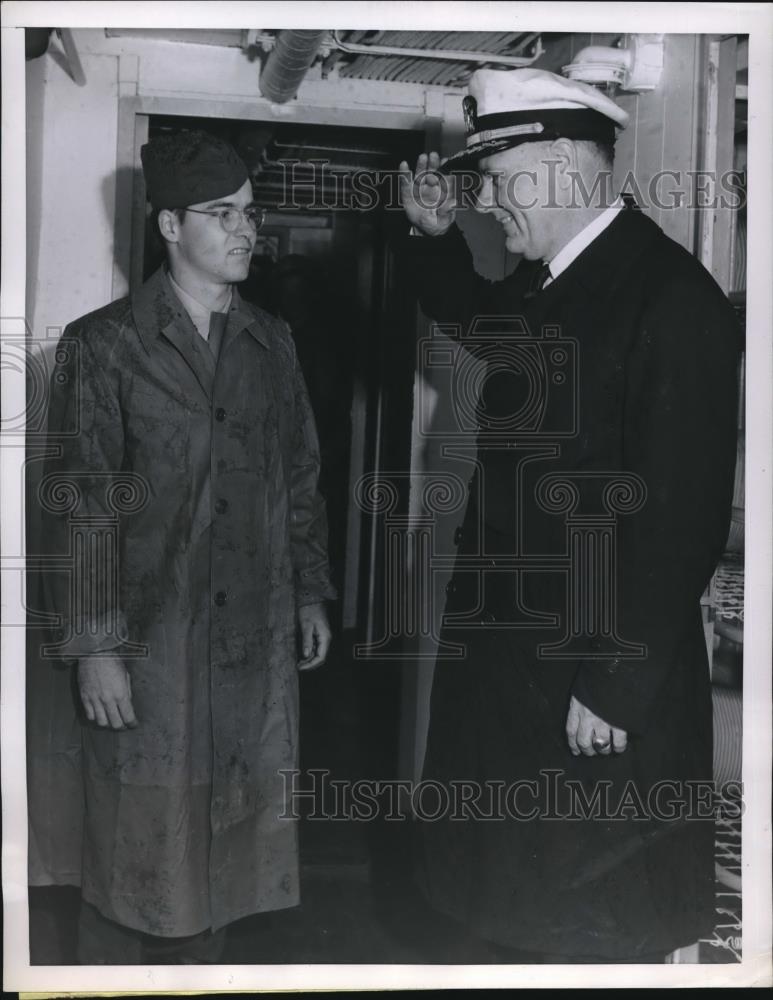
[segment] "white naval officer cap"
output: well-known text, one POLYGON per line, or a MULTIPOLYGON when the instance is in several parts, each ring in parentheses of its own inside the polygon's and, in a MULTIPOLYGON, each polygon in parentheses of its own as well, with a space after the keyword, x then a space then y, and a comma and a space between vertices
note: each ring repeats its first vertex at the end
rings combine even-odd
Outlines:
POLYGON ((474 169, 479 159, 526 142, 550 141, 559 137, 613 143, 616 137, 616 128, 627 127, 629 115, 596 87, 542 70, 527 68, 512 70, 478 70, 471 76, 467 95, 463 100, 463 110, 467 132, 465 148, 448 159, 439 169, 444 173, 474 169))

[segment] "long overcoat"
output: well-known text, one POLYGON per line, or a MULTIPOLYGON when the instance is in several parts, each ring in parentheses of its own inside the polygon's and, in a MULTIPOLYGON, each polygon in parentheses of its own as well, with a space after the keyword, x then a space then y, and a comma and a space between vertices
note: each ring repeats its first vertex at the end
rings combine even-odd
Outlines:
MULTIPOLYGON (((85 797, 81 880, 83 896, 106 916, 131 928, 161 936, 187 936, 259 911, 293 906, 299 899, 296 826, 286 792, 298 758, 297 607, 335 596, 329 582, 324 504, 317 491, 319 456, 313 418, 291 338, 280 323, 234 293, 217 359, 197 332, 161 268, 138 292, 78 320, 65 330, 51 384, 49 432, 61 455, 50 462, 40 487, 47 552, 70 557, 73 566, 47 574, 49 600, 64 622, 49 653, 70 660, 99 651, 117 651, 129 670, 138 728, 104 732, 80 719, 85 797), (80 589, 80 576, 97 581, 80 589)), ((47 803, 34 788, 33 844, 55 855, 67 808, 51 787, 47 803)), ((67 744, 67 723, 52 723, 57 708, 44 690, 31 738, 57 736, 67 744)), ((53 748, 61 760, 78 752, 72 744, 53 748)), ((38 666, 30 685, 47 686, 38 666)), ((57 770, 35 772, 44 784, 57 770)), ((60 696, 67 685, 51 681, 60 696)))
POLYGON ((423 881, 431 903, 486 938, 513 948, 552 954, 624 959, 672 950, 712 931, 713 919, 712 715, 708 661, 699 603, 727 538, 736 446, 738 332, 731 307, 707 271, 630 203, 556 281, 534 293, 535 263, 523 261, 509 278, 491 284, 475 274, 464 238, 455 226, 443 237, 406 237, 402 248, 412 259, 423 310, 438 323, 457 324, 464 348, 489 362, 478 409, 478 454, 444 620, 443 641, 465 645, 464 659, 442 658, 436 663, 424 779, 441 782, 449 792, 424 825, 423 881), (571 695, 607 722, 629 732, 629 749, 619 756, 573 757, 564 730, 571 695), (459 781, 481 791, 476 803, 459 808, 459 781), (532 571, 516 573, 508 558, 534 560, 532 571))

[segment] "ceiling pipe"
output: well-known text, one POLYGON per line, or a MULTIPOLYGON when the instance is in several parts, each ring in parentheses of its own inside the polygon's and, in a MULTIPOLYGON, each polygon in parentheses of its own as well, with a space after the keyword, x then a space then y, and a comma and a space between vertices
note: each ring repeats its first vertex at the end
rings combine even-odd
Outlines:
POLYGON ((295 96, 306 74, 314 60, 327 31, 308 31, 287 29, 280 32, 273 48, 270 52, 263 67, 259 80, 259 88, 264 97, 276 104, 283 104, 295 96))
POLYGON ((438 59, 474 63, 482 63, 520 67, 531 66, 544 52, 540 36, 536 36, 535 50, 531 57, 510 56, 489 52, 437 49, 423 49, 352 43, 341 41, 338 31, 332 31, 332 39, 337 48, 346 53, 389 56, 400 56, 421 59, 438 59))

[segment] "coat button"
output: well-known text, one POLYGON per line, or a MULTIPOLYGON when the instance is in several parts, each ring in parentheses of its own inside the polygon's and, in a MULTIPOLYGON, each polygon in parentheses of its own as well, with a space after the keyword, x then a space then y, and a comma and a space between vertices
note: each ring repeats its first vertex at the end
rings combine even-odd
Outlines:
POLYGON ((216 501, 215 505, 215 509, 216 513, 220 514, 224 514, 228 509, 229 504, 227 500, 221 498, 216 501))
POLYGON ((456 591, 456 584, 454 580, 450 580, 446 585, 445 590, 446 594, 454 594, 456 591))
POLYGON ((227 596, 225 591, 218 591, 215 595, 214 600, 216 605, 220 607, 224 606, 227 601, 227 596))
POLYGON ((482 614, 480 621, 481 625, 490 624, 496 622, 496 617, 491 611, 487 611, 482 614))
POLYGON ((226 412, 224 408, 221 407, 216 409, 215 413, 215 417, 218 422, 223 422, 226 416, 226 412))
POLYGON ((463 529, 460 525, 455 529, 454 538, 454 544, 458 546, 461 542, 463 537, 463 529))

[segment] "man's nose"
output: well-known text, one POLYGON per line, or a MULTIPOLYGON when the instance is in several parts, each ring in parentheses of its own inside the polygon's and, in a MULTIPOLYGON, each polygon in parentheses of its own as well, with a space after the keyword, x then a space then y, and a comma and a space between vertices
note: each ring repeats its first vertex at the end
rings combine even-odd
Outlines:
POLYGON ((243 235, 247 236, 251 244, 254 243, 256 235, 256 228, 249 222, 245 213, 240 212, 238 224, 234 232, 238 235, 243 235))

